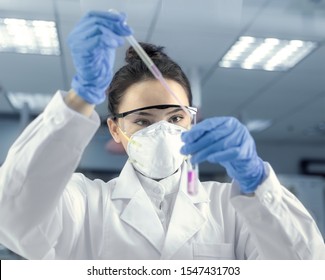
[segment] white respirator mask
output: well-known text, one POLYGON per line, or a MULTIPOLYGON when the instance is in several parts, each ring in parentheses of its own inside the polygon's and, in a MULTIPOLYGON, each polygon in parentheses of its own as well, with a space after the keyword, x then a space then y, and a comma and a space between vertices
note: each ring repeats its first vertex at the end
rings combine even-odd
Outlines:
POLYGON ((154 179, 161 179, 169 176, 176 172, 183 162, 186 157, 179 152, 184 143, 182 142, 181 137, 182 132, 186 131, 186 129, 170 123, 166 121, 160 121, 149 126, 134 133, 130 138, 127 148, 127 152, 130 161, 134 167, 134 168, 145 176, 154 179))

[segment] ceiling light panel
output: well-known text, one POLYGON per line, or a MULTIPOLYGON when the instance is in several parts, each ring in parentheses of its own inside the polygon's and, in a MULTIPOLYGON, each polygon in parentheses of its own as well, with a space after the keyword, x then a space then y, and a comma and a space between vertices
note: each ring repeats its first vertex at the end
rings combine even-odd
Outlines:
POLYGON ((317 47, 317 43, 309 41, 295 40, 282 40, 275 38, 259 38, 244 36, 239 38, 237 42, 232 46, 219 63, 220 67, 232 68, 255 69, 270 71, 285 71, 293 67, 317 47))
POLYGON ((55 22, 51 21, 31 20, 8 18, 0 18, 0 52, 10 52, 28 54, 55 55, 60 55, 60 49, 57 31, 55 22))

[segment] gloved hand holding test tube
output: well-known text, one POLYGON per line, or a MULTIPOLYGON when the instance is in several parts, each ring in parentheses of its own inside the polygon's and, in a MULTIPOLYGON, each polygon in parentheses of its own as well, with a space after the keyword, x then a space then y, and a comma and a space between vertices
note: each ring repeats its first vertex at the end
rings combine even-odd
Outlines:
MULTIPOLYGON (((183 110, 188 114, 190 114, 177 96, 171 89, 167 83, 163 76, 157 67, 141 46, 134 37, 133 35, 125 37, 127 40, 137 53, 141 59, 146 65, 153 75, 162 85, 175 99, 183 110)), ((188 159, 187 190, 189 194, 194 195, 197 193, 196 179, 197 177, 197 169, 198 171, 197 165, 192 165, 191 161, 191 157, 192 156, 188 155, 188 159)), ((110 9, 109 12, 114 12, 119 13, 115 10, 110 9)), ((125 21, 124 23, 126 26, 127 24, 125 21)))

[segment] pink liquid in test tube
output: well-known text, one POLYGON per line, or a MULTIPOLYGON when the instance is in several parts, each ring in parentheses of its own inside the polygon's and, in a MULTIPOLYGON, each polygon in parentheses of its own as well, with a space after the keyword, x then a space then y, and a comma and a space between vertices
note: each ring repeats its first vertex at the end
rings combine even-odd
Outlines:
POLYGON ((189 194, 194 195, 197 193, 197 190, 195 182, 195 170, 189 170, 187 176, 188 174, 188 179, 187 190, 189 194))

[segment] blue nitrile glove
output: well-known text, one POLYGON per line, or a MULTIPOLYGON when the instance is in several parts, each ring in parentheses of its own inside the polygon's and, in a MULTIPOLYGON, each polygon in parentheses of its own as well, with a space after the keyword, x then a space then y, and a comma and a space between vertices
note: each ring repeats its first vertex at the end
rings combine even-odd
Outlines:
POLYGON ((225 167, 228 175, 239 183, 240 188, 243 193, 250 193, 254 192, 263 179, 265 172, 263 161, 258 156, 256 152, 255 143, 252 137, 245 126, 240 123, 236 118, 230 117, 214 117, 203 121, 195 126, 190 130, 182 134, 182 139, 185 143, 181 150, 182 154, 192 154, 191 160, 193 164, 199 163, 206 160, 212 163, 218 163, 225 167))
POLYGON ((121 46, 124 42, 123 36, 131 35, 132 32, 128 26, 124 24, 126 17, 124 14, 119 14, 115 12, 89 12, 78 23, 68 37, 68 44, 70 48, 72 57, 76 70, 76 74, 73 79, 71 85, 75 92, 87 102, 91 104, 101 104, 105 99, 105 91, 111 82, 113 75, 113 69, 115 58, 115 51, 117 47, 121 46))

